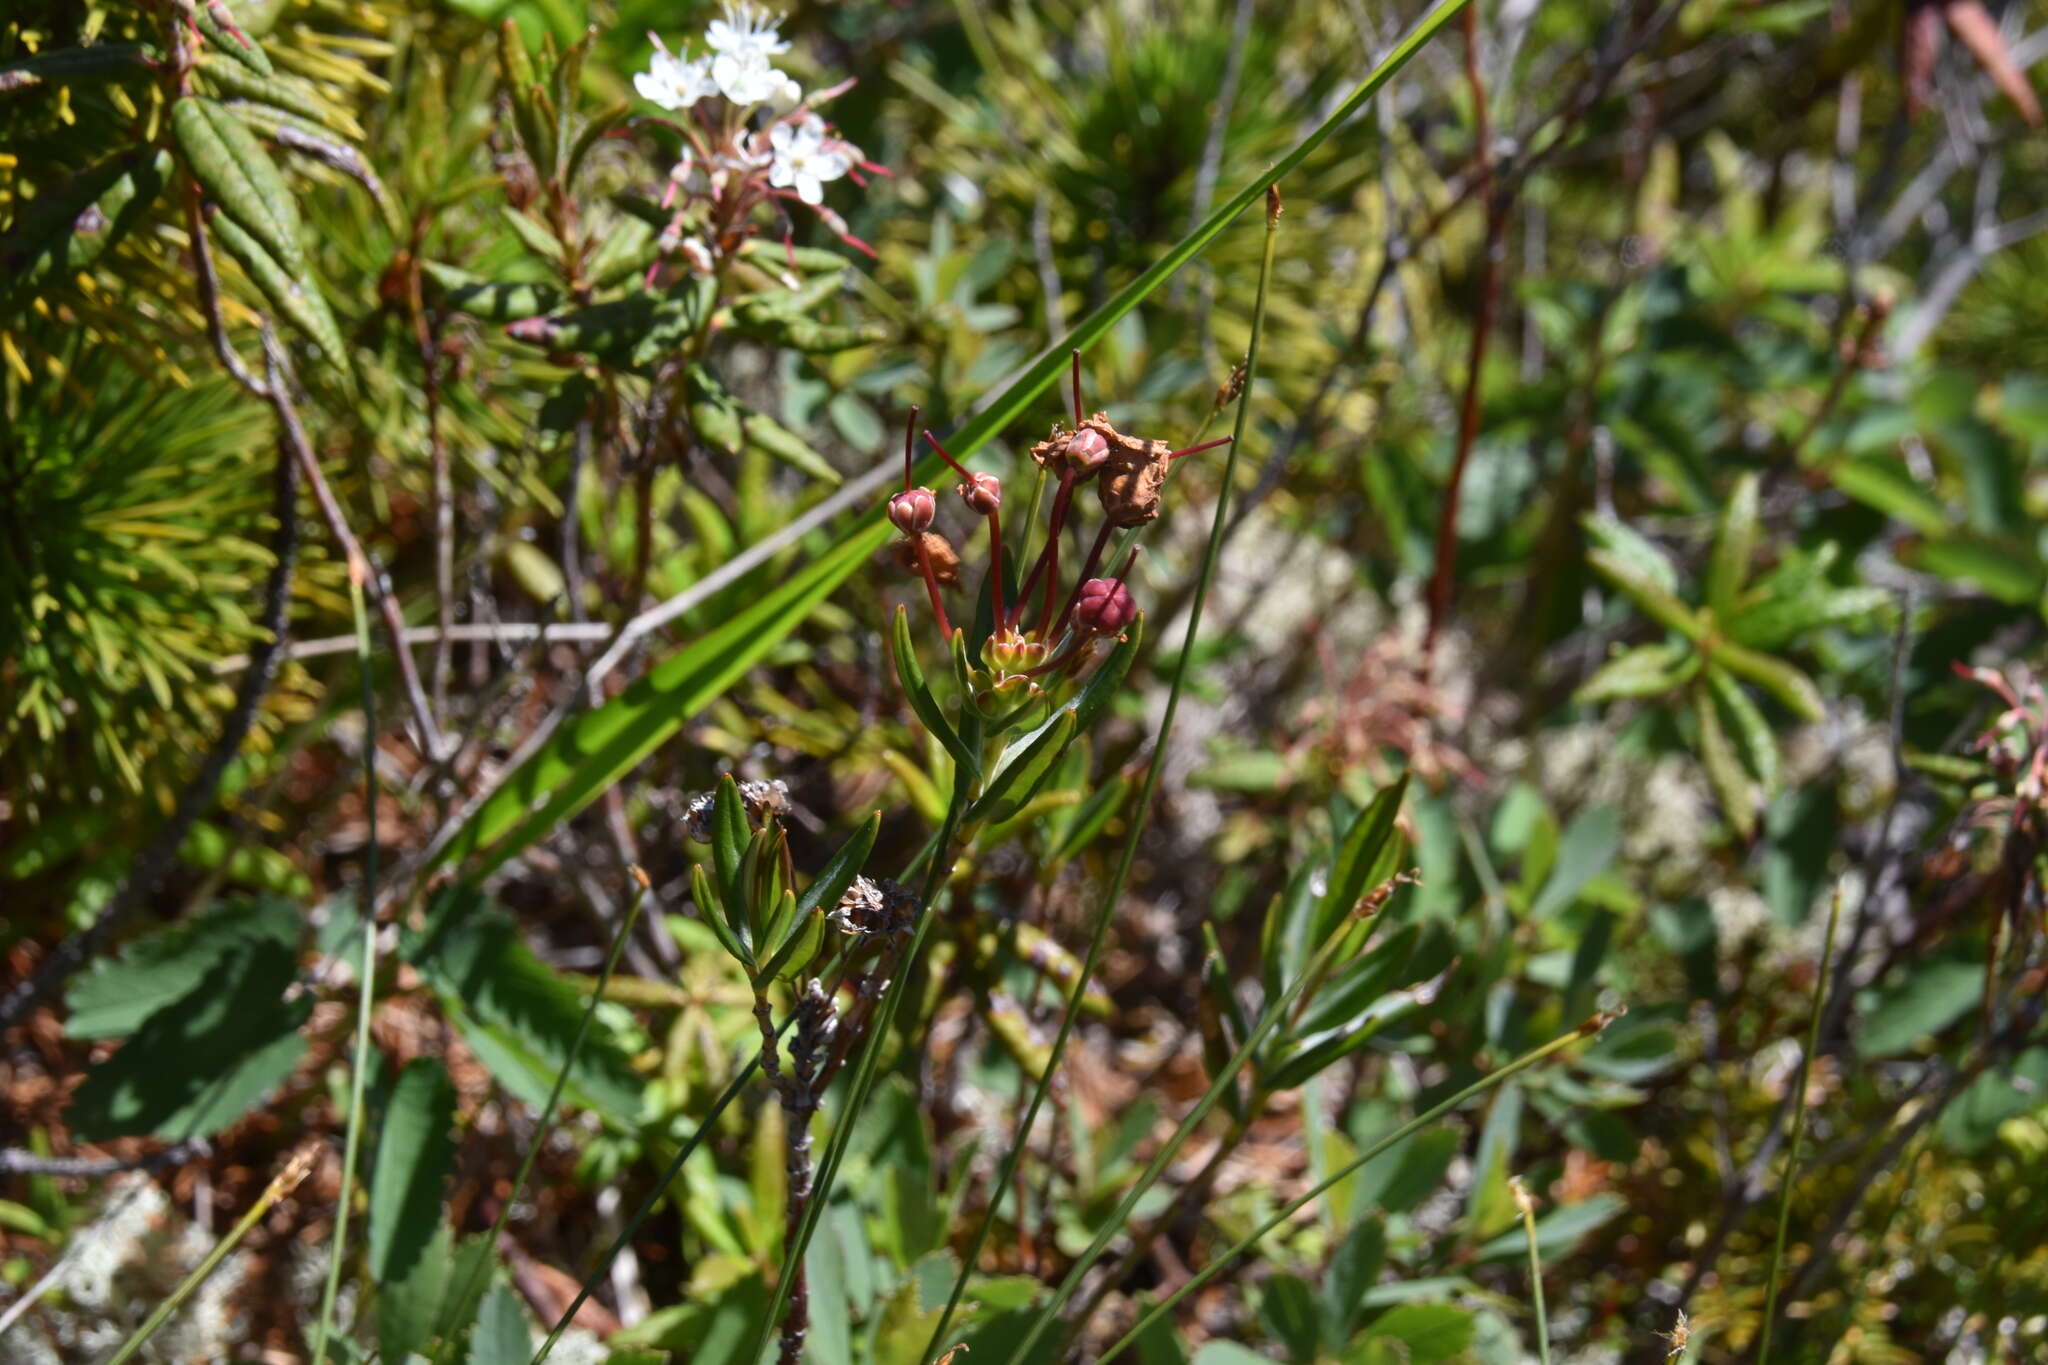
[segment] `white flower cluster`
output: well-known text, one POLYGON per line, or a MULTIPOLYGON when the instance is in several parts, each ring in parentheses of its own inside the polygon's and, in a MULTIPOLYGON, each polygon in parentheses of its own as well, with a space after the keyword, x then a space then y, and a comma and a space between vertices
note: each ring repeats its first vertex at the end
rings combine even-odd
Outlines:
POLYGON ((737 106, 744 107, 769 102, 792 107, 802 100, 802 90, 792 78, 773 66, 772 59, 787 51, 790 44, 779 36, 779 22, 766 11, 744 0, 727 0, 723 17, 710 23, 704 39, 710 54, 688 61, 663 49, 654 54, 649 71, 634 76, 635 89, 645 98, 671 111, 682 111, 715 94, 737 106))
MULTIPOLYGON (((773 65, 773 59, 789 50, 775 15, 745 0, 727 0, 722 17, 711 22, 703 38, 709 54, 687 60, 658 45, 649 70, 635 75, 634 86, 643 97, 669 111, 682 112, 715 95, 742 112, 763 104, 788 112, 766 129, 766 136, 729 128, 736 136, 727 148, 706 147, 704 159, 712 172, 743 173, 765 166, 772 189, 791 190, 808 206, 822 204, 825 183, 846 176, 863 162, 859 148, 832 135, 824 120, 804 106, 804 93, 793 79, 773 65)), ((697 161, 687 148, 672 177, 685 181, 697 161)))

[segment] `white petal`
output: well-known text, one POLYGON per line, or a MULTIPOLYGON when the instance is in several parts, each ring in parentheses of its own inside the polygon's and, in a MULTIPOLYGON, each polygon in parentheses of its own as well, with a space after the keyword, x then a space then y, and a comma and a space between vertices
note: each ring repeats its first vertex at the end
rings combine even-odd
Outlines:
POLYGON ((823 182, 817 174, 811 172, 807 168, 796 175, 796 188, 801 201, 815 206, 823 201, 823 182))

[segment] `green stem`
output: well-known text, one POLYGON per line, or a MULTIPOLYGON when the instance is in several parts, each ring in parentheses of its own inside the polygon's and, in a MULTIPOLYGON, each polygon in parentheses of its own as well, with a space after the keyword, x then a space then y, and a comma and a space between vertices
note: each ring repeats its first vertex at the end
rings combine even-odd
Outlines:
POLYGON ((1800 1161, 1805 1119, 1805 1097, 1811 1063, 1817 1049, 1842 896, 1838 885, 1832 901, 1820 965, 1815 980, 1806 1041, 1795 1080, 1788 1157, 1783 1177, 1757 1365, 1768 1365, 1777 1310, 1777 1303, 1797 1169, 1800 1161))
POLYGON ((1515 1195, 1520 1211, 1527 1242, 1531 1289, 1540 1365, 1550 1365, 1549 1332, 1539 1252, 1539 1243, 1533 1198, 1528 1197, 1517 1181, 1515 1185, 1515 1195))
POLYGON ((1466 1102, 1580 1040, 1599 1034, 1611 1016, 1599 1015, 1577 1029, 1535 1049, 1447 1098, 1375 1143, 1288 1204, 1218 1256, 1190 1280, 1150 1310, 1097 1360, 1096 1365, 1106 1365, 1181 1301, 1208 1283, 1258 1242, 1362 1166, 1417 1133, 1466 1102))
MULTIPOLYGON (((1011 1183, 1076 1021, 1086 989, 1104 949, 1109 924, 1120 901, 1160 779, 1167 748, 1222 543, 1234 473, 1244 445, 1280 215, 1278 191, 1269 188, 1266 231, 1246 361, 1246 377, 1218 490, 1216 505, 1181 650, 1175 666, 1159 730, 1119 862, 1096 917, 1087 951, 1070 993, 1044 1069, 991 1189, 991 1196, 950 1293, 948 1302, 922 1355, 920 1363, 932 1360, 950 1325, 1011 1183)), ((1190 1116, 1198 1122, 1225 1083, 1235 1083, 1233 1067, 1190 1116)), ((1034 1342, 1072 1289, 1066 1287, 1035 1326, 1030 1340, 1034 1342)), ((1093 1248, 1077 1271, 1100 1252, 1093 1248)), ((1244 1056, 1255 1041, 1248 1038, 1244 1056)))
POLYGON ((308 1147, 292 1158, 251 1207, 172 1292, 122 1344, 106 1365, 124 1365, 182 1304, 194 1292, 203 1284, 253 1227, 264 1218, 274 1205, 298 1186, 312 1167, 318 1148, 308 1147))
POLYGON ((351 564, 350 589, 364 714, 363 757, 366 791, 367 840, 360 912, 362 935, 355 1048, 349 1110, 332 1245, 311 1354, 313 1365, 324 1365, 346 1248, 353 1192, 353 1178, 362 1136, 366 1077, 369 1064, 370 1028, 374 991, 376 922, 375 907, 378 868, 376 746, 377 727, 368 624, 360 566, 351 564))
MULTIPOLYGON (((648 1218, 665 1192, 670 1188, 686 1162, 762 1064, 759 1052, 726 1085, 689 1139, 685 1141, 581 1285, 578 1294, 558 1318, 530 1365, 542 1365, 615 1259, 648 1218)), ((795 1021, 793 1012, 778 1028, 778 1035, 795 1021)), ((846 961, 848 950, 842 949, 834 963, 835 968, 846 961)))
POLYGON ((922 910, 909 944, 880 1001, 856 1062, 853 1078, 837 1120, 833 1123, 824 1153, 818 1165, 810 1199, 795 1238, 787 1243, 777 1283, 747 1348, 737 1359, 745 1362, 758 1360, 791 1292, 791 1287, 830 1193, 857 1117, 863 1110, 879 1066, 880 1055, 920 949, 937 914, 937 897, 943 890, 951 865, 945 858, 969 801, 968 779, 964 769, 956 768, 955 786, 940 830, 930 847, 935 853, 920 896, 922 910))
POLYGON ((511 1210, 520 1198, 537 1157, 552 1130, 555 1115, 569 1075, 575 1065, 626 942, 637 923, 649 889, 643 875, 637 867, 631 869, 638 887, 628 910, 613 933, 608 952, 564 1060, 560 1066, 509 1191, 501 1203, 485 1240, 486 1251, 472 1262, 460 1292, 450 1302, 467 1303, 479 1274, 495 1259, 495 1251, 511 1210))

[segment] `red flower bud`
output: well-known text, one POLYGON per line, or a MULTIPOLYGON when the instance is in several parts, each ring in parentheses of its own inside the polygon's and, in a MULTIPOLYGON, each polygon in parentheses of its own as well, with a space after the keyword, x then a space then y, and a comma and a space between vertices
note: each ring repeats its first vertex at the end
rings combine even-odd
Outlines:
POLYGON ((1075 600, 1072 619, 1077 628, 1088 634, 1107 636, 1119 635, 1135 618, 1137 611, 1133 596, 1120 580, 1096 578, 1083 583, 1075 600))
POLYGON ((933 522, 937 510, 933 491, 925 488, 908 489, 893 496, 888 505, 888 516, 893 525, 905 536, 915 536, 927 530, 933 522))
POLYGON ((992 474, 977 472, 970 475, 967 481, 956 485, 956 490, 971 511, 978 515, 985 516, 992 514, 1000 507, 1002 496, 1002 487, 999 479, 992 474))

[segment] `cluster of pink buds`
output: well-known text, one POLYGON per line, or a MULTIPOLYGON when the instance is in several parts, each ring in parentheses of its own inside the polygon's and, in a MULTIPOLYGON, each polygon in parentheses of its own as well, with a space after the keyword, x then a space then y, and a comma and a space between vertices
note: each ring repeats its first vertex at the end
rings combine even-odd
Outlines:
MULTIPOLYGON (((1010 600, 1003 569, 1002 486, 997 476, 964 468, 928 430, 925 440, 961 477, 955 489, 969 512, 987 522, 989 551, 988 581, 995 624, 971 670, 974 699, 987 715, 999 714, 1039 694, 1041 682, 1078 668, 1100 639, 1119 637, 1136 619, 1138 608, 1126 581, 1136 552, 1129 548, 1113 572, 1101 575, 1113 531, 1139 528, 1157 518, 1168 473, 1174 460, 1228 443, 1229 436, 1177 451, 1164 442, 1124 436, 1100 412, 1084 417, 1079 352, 1073 354, 1073 427, 1055 426, 1051 436, 1033 447, 1030 455, 1056 482, 1044 543, 1010 600), (1071 587, 1062 593, 1061 558, 1078 489, 1093 481, 1104 516, 1071 587)), ((959 583, 961 557, 944 535, 932 528, 938 511, 934 490, 912 486, 917 411, 913 408, 904 449, 904 488, 890 498, 887 516, 901 535, 892 552, 899 567, 923 579, 939 629, 950 642, 954 636, 941 589, 959 583)))
POLYGON ((681 117, 657 120, 683 137, 683 153, 670 172, 660 206, 673 214, 657 243, 664 259, 680 254, 694 274, 710 275, 754 233, 756 211, 766 205, 780 222, 786 243, 793 233, 787 205, 797 202, 816 214, 839 239, 872 256, 872 249, 850 233, 844 218, 823 203, 826 183, 845 177, 864 187, 863 172, 888 175, 815 112, 815 107, 851 88, 852 80, 809 95, 771 63, 790 46, 779 34, 779 21, 755 5, 728 0, 721 19, 712 21, 704 38, 706 53, 692 60, 670 52, 657 36, 650 69, 634 76, 639 95, 681 117))

